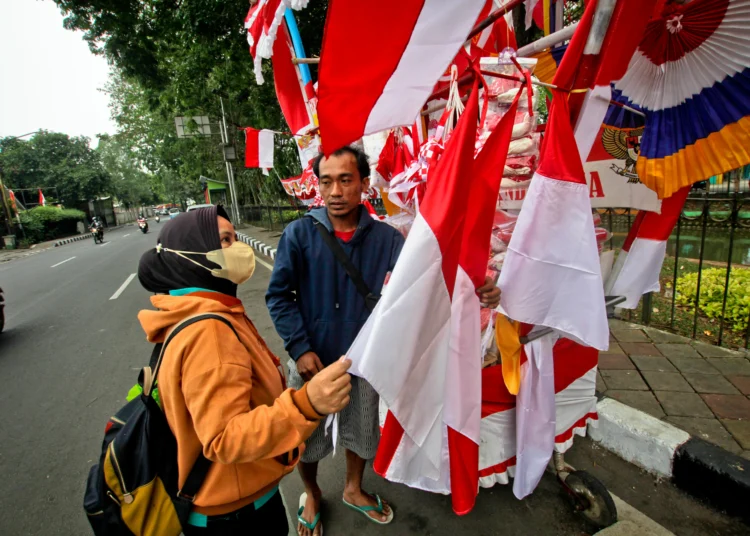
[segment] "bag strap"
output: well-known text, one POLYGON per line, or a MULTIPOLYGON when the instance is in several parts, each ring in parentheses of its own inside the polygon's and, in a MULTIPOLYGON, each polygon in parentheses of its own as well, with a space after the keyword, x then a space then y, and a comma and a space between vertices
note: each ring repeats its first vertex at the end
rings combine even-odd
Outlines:
POLYGON ((365 303, 369 311, 372 312, 380 298, 380 296, 372 293, 366 283, 360 271, 356 268, 343 248, 336 238, 320 222, 315 222, 315 226, 319 232, 324 242, 329 248, 338 262, 342 266, 362 297, 365 299, 365 303))
MULTIPOLYGON (((163 343, 156 344, 152 353, 149 366, 144 371, 144 382, 143 391, 146 396, 150 396, 152 390, 155 383, 165 350, 169 343, 183 330, 194 323, 209 319, 218 320, 228 326, 240 341, 239 335, 230 321, 221 315, 210 313, 205 313, 189 317, 176 325, 168 335, 163 343)), ((177 493, 177 498, 191 505, 197 493, 206 477, 212 462, 200 452, 183 485, 177 493)))

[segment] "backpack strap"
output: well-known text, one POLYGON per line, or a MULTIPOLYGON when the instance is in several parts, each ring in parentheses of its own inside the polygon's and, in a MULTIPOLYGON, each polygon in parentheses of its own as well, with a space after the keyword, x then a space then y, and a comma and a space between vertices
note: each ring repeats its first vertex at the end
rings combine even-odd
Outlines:
MULTIPOLYGON (((220 315, 212 313, 205 313, 190 317, 177 324, 168 335, 163 343, 156 344, 152 353, 149 367, 144 369, 144 381, 143 392, 146 396, 150 396, 156 380, 166 347, 174 338, 181 331, 194 323, 209 319, 218 320, 228 326, 240 341, 239 335, 229 320, 220 315)), ((177 498, 188 505, 192 505, 195 497, 207 475, 212 462, 206 458, 202 452, 200 452, 182 487, 177 493, 177 498)))
POLYGON ((373 311, 381 296, 372 293, 366 283, 360 271, 356 268, 343 248, 336 238, 326 229, 324 225, 316 221, 314 224, 325 243, 331 251, 336 259, 343 268, 356 287, 360 295, 365 299, 365 303, 369 311, 373 311))

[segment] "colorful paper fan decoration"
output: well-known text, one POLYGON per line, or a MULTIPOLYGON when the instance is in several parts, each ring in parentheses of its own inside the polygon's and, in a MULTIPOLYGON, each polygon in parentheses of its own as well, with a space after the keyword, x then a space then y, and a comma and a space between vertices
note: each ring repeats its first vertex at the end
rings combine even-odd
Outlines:
POLYGON ((552 83, 556 73, 557 69, 568 46, 566 43, 565 45, 543 50, 543 51, 533 55, 530 57, 538 59, 537 64, 534 70, 534 75, 541 81, 547 83, 552 83))
POLYGON ((646 112, 646 128, 641 141, 637 170, 640 180, 664 199, 681 188, 750 163, 750 0, 693 0, 692 2, 668 1, 660 15, 651 20, 622 80, 614 84, 622 102, 646 112))

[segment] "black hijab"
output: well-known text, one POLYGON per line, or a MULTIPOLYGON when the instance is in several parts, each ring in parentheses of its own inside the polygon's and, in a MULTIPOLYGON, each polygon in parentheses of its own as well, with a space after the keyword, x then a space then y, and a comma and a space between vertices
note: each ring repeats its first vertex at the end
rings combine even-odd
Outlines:
MULTIPOLYGON (((155 247, 143 254, 139 263, 138 274, 141 285, 148 291, 161 294, 166 294, 173 290, 197 287, 215 291, 236 297, 237 285, 226 279, 214 276, 211 272, 194 264, 172 252, 164 251, 158 252, 155 247)), ((221 205, 199 209, 182 214, 165 223, 156 242, 169 249, 204 253, 221 249, 217 219, 218 215, 231 221, 221 205)), ((186 255, 191 259, 210 269, 221 268, 201 255, 186 255)))

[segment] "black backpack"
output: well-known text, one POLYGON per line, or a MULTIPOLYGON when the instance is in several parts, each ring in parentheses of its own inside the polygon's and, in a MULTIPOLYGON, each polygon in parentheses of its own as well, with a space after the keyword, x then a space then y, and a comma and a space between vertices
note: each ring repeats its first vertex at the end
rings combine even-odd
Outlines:
POLYGON ((224 322, 239 337, 229 321, 220 315, 207 313, 190 317, 178 324, 169 334, 164 343, 155 345, 149 365, 142 370, 138 381, 143 390, 111 417, 106 426, 100 461, 90 469, 84 499, 84 508, 96 536, 180 536, 192 509, 193 501, 212 463, 201 453, 190 472, 182 489, 178 489, 177 444, 168 424, 166 417, 154 396, 156 379, 166 347, 180 331, 197 322, 209 319, 224 322))

